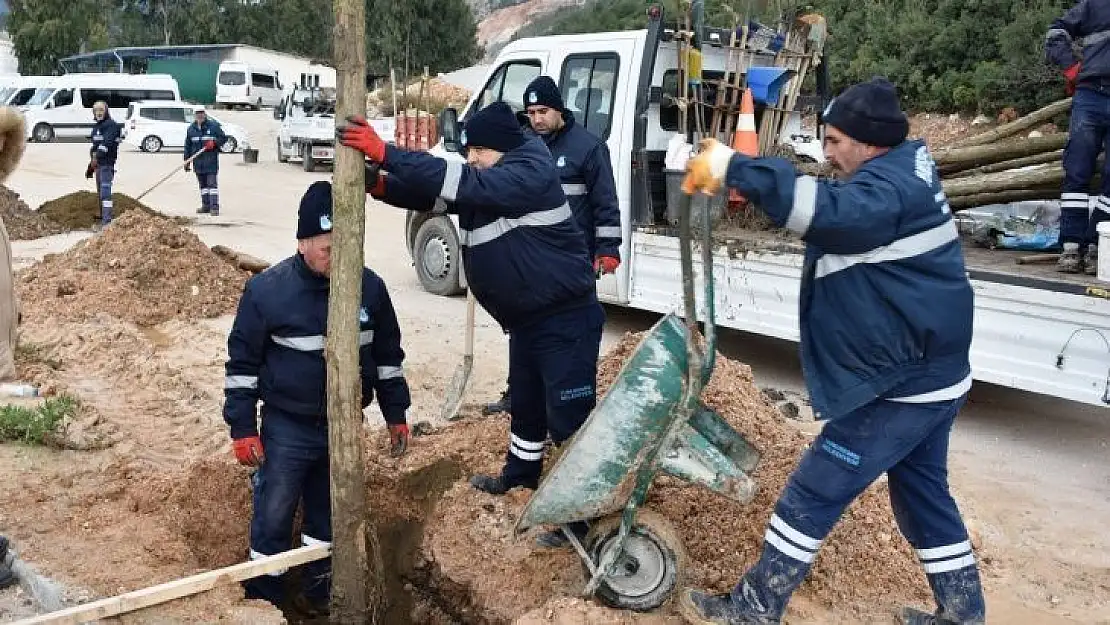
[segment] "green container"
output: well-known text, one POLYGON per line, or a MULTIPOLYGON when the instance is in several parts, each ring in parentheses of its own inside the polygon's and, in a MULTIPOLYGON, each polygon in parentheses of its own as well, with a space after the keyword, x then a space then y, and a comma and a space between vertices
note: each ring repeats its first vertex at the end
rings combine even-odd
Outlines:
POLYGON ((170 58, 149 60, 147 73, 170 74, 177 80, 182 100, 194 103, 205 104, 214 104, 216 95, 216 81, 219 66, 219 62, 201 60, 170 58))

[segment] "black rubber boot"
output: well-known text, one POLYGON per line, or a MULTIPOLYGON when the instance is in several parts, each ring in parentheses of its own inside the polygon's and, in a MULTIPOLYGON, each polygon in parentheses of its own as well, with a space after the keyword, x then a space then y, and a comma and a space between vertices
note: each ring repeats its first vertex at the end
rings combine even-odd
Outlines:
POLYGON ((984 621, 967 621, 962 623, 958 621, 910 607, 904 607, 902 615, 902 621, 903 625, 984 625, 984 621))
POLYGON ((761 619, 742 614, 728 592, 717 594, 710 594, 691 589, 685 589, 679 597, 679 611, 688 623, 692 625, 773 625, 779 623, 778 619, 774 620, 761 619))
MULTIPOLYGON (((537 536, 535 541, 538 546, 548 548, 557 549, 570 546, 570 541, 566 536, 562 528, 560 527, 541 534, 537 536)), ((575 522, 569 524, 570 530, 580 543, 585 541, 586 536, 589 530, 589 526, 587 522, 575 522)))
POLYGON ((537 483, 506 483, 501 476, 477 475, 471 478, 470 483, 476 489, 494 495, 503 495, 514 488, 518 486, 533 490, 537 488, 537 483))

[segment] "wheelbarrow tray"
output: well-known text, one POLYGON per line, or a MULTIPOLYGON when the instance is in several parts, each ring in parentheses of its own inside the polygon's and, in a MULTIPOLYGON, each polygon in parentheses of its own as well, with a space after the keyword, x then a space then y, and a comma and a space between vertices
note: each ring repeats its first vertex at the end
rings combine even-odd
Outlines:
POLYGON ((700 485, 744 504, 754 496, 755 484, 746 474, 758 463, 758 451, 718 415, 703 405, 667 442, 667 434, 682 411, 677 409, 684 396, 688 358, 686 348, 688 330, 681 318, 669 313, 651 328, 624 365, 610 388, 575 436, 570 439, 524 509, 515 529, 519 532, 540 524, 561 524, 597 518, 623 509, 633 495, 641 469, 660 471, 700 485), (666 442, 667 448, 651 453, 666 442), (645 467, 650 458, 655 466, 645 467))

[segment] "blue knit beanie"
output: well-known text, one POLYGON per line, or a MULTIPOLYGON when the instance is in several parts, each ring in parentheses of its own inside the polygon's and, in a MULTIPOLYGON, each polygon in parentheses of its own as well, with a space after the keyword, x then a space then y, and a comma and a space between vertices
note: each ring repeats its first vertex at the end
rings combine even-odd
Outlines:
POLYGON ((908 135, 909 123, 901 108, 896 87, 884 78, 876 77, 870 81, 852 86, 832 101, 822 115, 824 123, 863 143, 881 147, 894 147, 903 142, 908 135))
POLYGON ((552 78, 542 74, 532 81, 525 90, 524 103, 525 107, 534 106, 545 106, 560 111, 565 111, 565 105, 560 90, 552 78))
POLYGON ((299 206, 296 238, 300 240, 309 238, 332 231, 332 212, 333 208, 332 187, 331 183, 327 181, 318 181, 310 185, 303 196, 299 206))
POLYGON ((498 101, 478 111, 466 122, 461 137, 461 142, 464 149, 472 147, 482 147, 506 153, 518 148, 525 143, 526 138, 512 109, 502 101, 498 101))

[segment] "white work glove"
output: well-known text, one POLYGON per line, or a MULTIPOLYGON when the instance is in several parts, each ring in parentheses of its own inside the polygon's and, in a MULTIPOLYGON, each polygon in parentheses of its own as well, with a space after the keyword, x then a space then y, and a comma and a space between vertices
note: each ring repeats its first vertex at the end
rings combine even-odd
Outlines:
POLYGON ((699 145, 700 149, 699 153, 688 161, 686 169, 687 173, 683 182, 683 191, 689 194, 699 191, 711 195, 716 194, 725 179, 729 164, 734 154, 733 150, 715 139, 703 139, 699 145))

